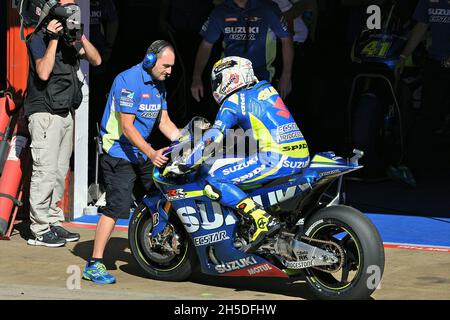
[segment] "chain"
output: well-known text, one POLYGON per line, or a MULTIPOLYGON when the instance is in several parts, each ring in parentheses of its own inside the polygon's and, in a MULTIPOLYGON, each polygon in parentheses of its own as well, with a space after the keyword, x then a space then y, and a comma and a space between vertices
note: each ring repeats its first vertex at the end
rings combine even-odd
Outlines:
MULTIPOLYGON (((318 266, 316 267, 311 267, 313 268, 324 272, 331 273, 335 273, 339 271, 343 266, 344 262, 344 252, 342 248, 334 242, 330 241, 320 240, 303 236, 301 238, 302 240, 306 240, 310 242, 318 242, 318 243, 330 245, 334 247, 339 251, 339 255, 340 261, 338 267, 334 269, 330 270, 331 269, 326 269, 323 267, 318 266)), ((327 268, 332 267, 330 266, 326 266, 327 268)))

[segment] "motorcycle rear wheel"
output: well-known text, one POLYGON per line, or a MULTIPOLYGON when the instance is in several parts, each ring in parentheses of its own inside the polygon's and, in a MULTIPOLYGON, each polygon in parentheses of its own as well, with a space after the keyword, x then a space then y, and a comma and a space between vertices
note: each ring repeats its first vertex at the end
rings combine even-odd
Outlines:
MULTIPOLYGON (((358 210, 347 206, 340 205, 323 208, 308 219, 305 226, 305 237, 326 241, 332 241, 340 246, 343 250, 343 256, 339 258, 339 263, 343 260, 342 268, 333 274, 316 268, 308 268, 304 270, 308 286, 314 295, 320 299, 342 300, 353 299, 367 299, 376 290, 380 283, 384 271, 385 259, 383 243, 377 230, 370 220, 358 210)), ((316 243, 310 243, 327 250, 326 246, 322 247, 316 243)))
POLYGON ((179 253, 171 253, 158 246, 152 245, 152 240, 151 233, 153 229, 153 220, 148 208, 143 203, 136 208, 130 221, 129 232, 128 236, 131 250, 133 256, 141 268, 147 273, 149 277, 157 280, 170 281, 184 281, 190 277, 196 264, 196 256, 195 251, 187 233, 182 225, 174 214, 170 215, 168 225, 173 226, 174 234, 178 235, 179 249, 179 253))

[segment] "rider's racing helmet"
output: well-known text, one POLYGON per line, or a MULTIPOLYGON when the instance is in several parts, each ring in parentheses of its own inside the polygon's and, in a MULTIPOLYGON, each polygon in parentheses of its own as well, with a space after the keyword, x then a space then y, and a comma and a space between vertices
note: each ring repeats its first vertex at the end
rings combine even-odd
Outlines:
POLYGON ((214 98, 219 105, 231 94, 240 88, 250 85, 258 81, 254 74, 251 61, 247 59, 235 56, 231 56, 222 59, 215 63, 212 70, 211 77, 211 84, 214 98))

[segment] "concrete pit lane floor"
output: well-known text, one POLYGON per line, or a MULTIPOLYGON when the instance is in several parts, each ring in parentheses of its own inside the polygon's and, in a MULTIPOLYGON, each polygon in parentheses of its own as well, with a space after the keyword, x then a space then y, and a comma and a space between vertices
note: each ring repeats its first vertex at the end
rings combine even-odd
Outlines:
MULTIPOLYGON (((105 254, 105 262, 107 269, 119 279, 115 285, 101 285, 79 279, 85 262, 91 255, 95 230, 69 227, 68 229, 81 234, 81 241, 69 243, 64 247, 56 248, 37 247, 27 245, 28 234, 27 226, 18 226, 9 241, 0 241, 0 300, 19 299, 86 299, 91 300, 126 299, 148 299, 152 300, 169 299, 252 299, 276 300, 301 299, 313 299, 303 279, 286 281, 282 279, 215 277, 202 275, 189 281, 179 283, 158 281, 147 278, 130 253, 126 231, 114 231, 105 254)), ((385 248, 386 264, 380 290, 376 290, 372 296, 375 300, 384 299, 450 299, 450 252, 432 252, 385 248)))

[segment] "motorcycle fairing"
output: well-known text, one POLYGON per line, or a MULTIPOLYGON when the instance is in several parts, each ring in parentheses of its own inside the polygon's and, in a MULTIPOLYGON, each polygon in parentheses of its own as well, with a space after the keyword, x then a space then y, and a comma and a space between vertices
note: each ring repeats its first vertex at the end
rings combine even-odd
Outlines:
MULTIPOLYGON (((219 202, 210 199, 205 192, 206 181, 200 176, 193 173, 177 180, 162 177, 159 170, 154 170, 154 180, 156 185, 161 191, 165 198, 155 196, 146 198, 145 204, 152 206, 152 215, 158 214, 152 235, 155 236, 165 229, 168 219, 168 214, 162 208, 166 201, 170 201, 173 209, 189 234, 201 265, 202 272, 212 275, 235 276, 256 276, 287 277, 287 274, 267 260, 255 255, 246 253, 236 248, 234 242, 238 219, 230 208, 221 206, 219 202)), ((264 185, 246 186, 246 190, 251 197, 269 210, 279 209, 290 200, 297 204, 311 189, 313 185, 319 182, 327 183, 346 172, 358 169, 360 166, 354 165, 330 152, 318 153, 312 160, 310 166, 304 170, 301 174, 275 180, 264 185)))

